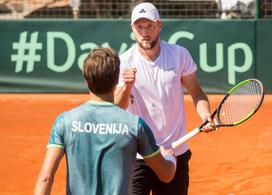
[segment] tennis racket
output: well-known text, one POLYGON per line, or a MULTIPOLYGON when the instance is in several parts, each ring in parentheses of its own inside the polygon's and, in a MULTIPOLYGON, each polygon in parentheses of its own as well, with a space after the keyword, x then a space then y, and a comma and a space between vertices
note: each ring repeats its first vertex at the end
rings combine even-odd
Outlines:
MULTIPOLYGON (((229 127, 238 125, 244 122, 257 112, 263 101, 264 97, 264 92, 262 83, 256 79, 248 79, 241 82, 232 88, 225 96, 217 108, 212 114, 211 117, 216 119, 218 123, 213 127, 220 127, 224 126, 229 127)), ((172 143, 172 148, 175 149, 179 147, 182 144, 187 141, 200 132, 203 127, 209 122, 205 121, 203 124, 191 131, 189 133, 172 143)))

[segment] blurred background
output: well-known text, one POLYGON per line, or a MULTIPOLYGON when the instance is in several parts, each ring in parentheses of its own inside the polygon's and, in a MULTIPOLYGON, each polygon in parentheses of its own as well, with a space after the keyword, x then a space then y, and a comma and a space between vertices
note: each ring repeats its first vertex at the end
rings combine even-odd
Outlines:
MULTIPOLYGON (((0 0, 0 18, 5 19, 41 18, 129 18, 131 9, 133 5, 142 1, 133 0, 129 1, 121 0, 0 0)), ((163 0, 155 0, 153 1, 148 1, 155 4, 160 11, 162 18, 220 18, 224 19, 245 18, 272 18, 272 0, 163 0)))
MULTIPOLYGON (((81 75, 82 63, 90 50, 96 47, 112 47, 120 54, 127 50, 135 41, 130 25, 130 16, 132 8, 137 4, 145 1, 132 0, 5 0, 0 0, 0 93, 75 93, 88 91, 81 75)), ((272 73, 271 63, 272 59, 271 51, 272 45, 272 0, 155 0, 151 1, 159 10, 164 26, 160 34, 161 39, 174 44, 178 44, 188 49, 198 67, 198 72, 201 84, 207 93, 224 93, 232 86, 245 79, 254 77, 259 79, 263 82, 268 93, 272 91, 271 77, 272 73)))

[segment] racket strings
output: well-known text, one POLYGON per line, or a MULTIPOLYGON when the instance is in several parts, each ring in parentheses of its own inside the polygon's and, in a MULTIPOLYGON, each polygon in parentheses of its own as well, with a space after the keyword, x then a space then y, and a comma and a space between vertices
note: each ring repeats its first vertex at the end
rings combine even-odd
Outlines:
POLYGON ((219 114, 219 118, 220 122, 227 125, 229 124, 233 124, 238 123, 249 116, 250 115, 255 111, 257 110, 259 106, 262 101, 263 95, 263 90, 262 85, 255 81, 251 81, 251 82, 239 87, 231 93, 225 101, 220 109, 219 114))

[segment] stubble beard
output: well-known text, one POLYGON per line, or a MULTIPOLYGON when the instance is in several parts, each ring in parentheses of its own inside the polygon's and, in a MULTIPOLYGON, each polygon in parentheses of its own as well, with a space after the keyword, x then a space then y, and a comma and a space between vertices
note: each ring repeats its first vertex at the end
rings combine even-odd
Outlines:
POLYGON ((139 46, 143 49, 146 50, 150 50, 154 48, 158 41, 159 37, 158 36, 153 40, 148 41, 150 42, 141 41, 137 41, 139 46))

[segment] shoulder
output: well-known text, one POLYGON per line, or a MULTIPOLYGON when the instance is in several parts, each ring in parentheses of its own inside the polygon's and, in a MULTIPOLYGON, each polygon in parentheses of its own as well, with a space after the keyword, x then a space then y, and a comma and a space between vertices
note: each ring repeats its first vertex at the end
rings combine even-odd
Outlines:
POLYGON ((126 110, 122 108, 117 105, 116 104, 116 108, 119 113, 124 117, 121 117, 125 120, 132 122, 135 124, 138 124, 139 122, 139 118, 140 118, 139 116, 127 111, 128 110, 126 110))
POLYGON ((87 102, 83 103, 70 109, 71 110, 67 110, 66 113, 77 113, 78 111, 86 109, 87 103, 85 103, 87 102))
POLYGON ((174 53, 178 53, 180 55, 188 55, 189 53, 189 51, 184 47, 180 45, 174 44, 169 43, 165 41, 161 41, 161 44, 162 46, 166 51, 174 53))
POLYGON ((117 111, 117 113, 114 113, 119 116, 120 120, 126 121, 125 122, 130 124, 135 127, 138 131, 140 130, 144 130, 148 128, 149 128, 147 124, 140 116, 127 111, 128 110, 125 110, 116 105, 116 107, 115 111, 117 111))
POLYGON ((194 60, 193 59, 189 51, 185 47, 175 44, 171 44, 164 41, 163 44, 163 48, 165 55, 167 59, 172 59, 176 61, 178 65, 182 64, 184 65, 186 64, 190 66, 188 67, 195 66, 194 60))
POLYGON ((127 111, 123 109, 118 106, 117 105, 115 110, 114 117, 114 118, 122 123, 127 124, 130 128, 131 126, 130 130, 132 134, 136 135, 137 138, 139 134, 141 134, 142 131, 145 131, 146 125, 139 116, 127 111))
POLYGON ((73 108, 62 113, 63 121, 64 119, 67 123, 68 122, 72 120, 76 119, 80 117, 90 110, 90 108, 91 107, 87 106, 87 103, 83 103, 83 104, 77 106, 73 108))

